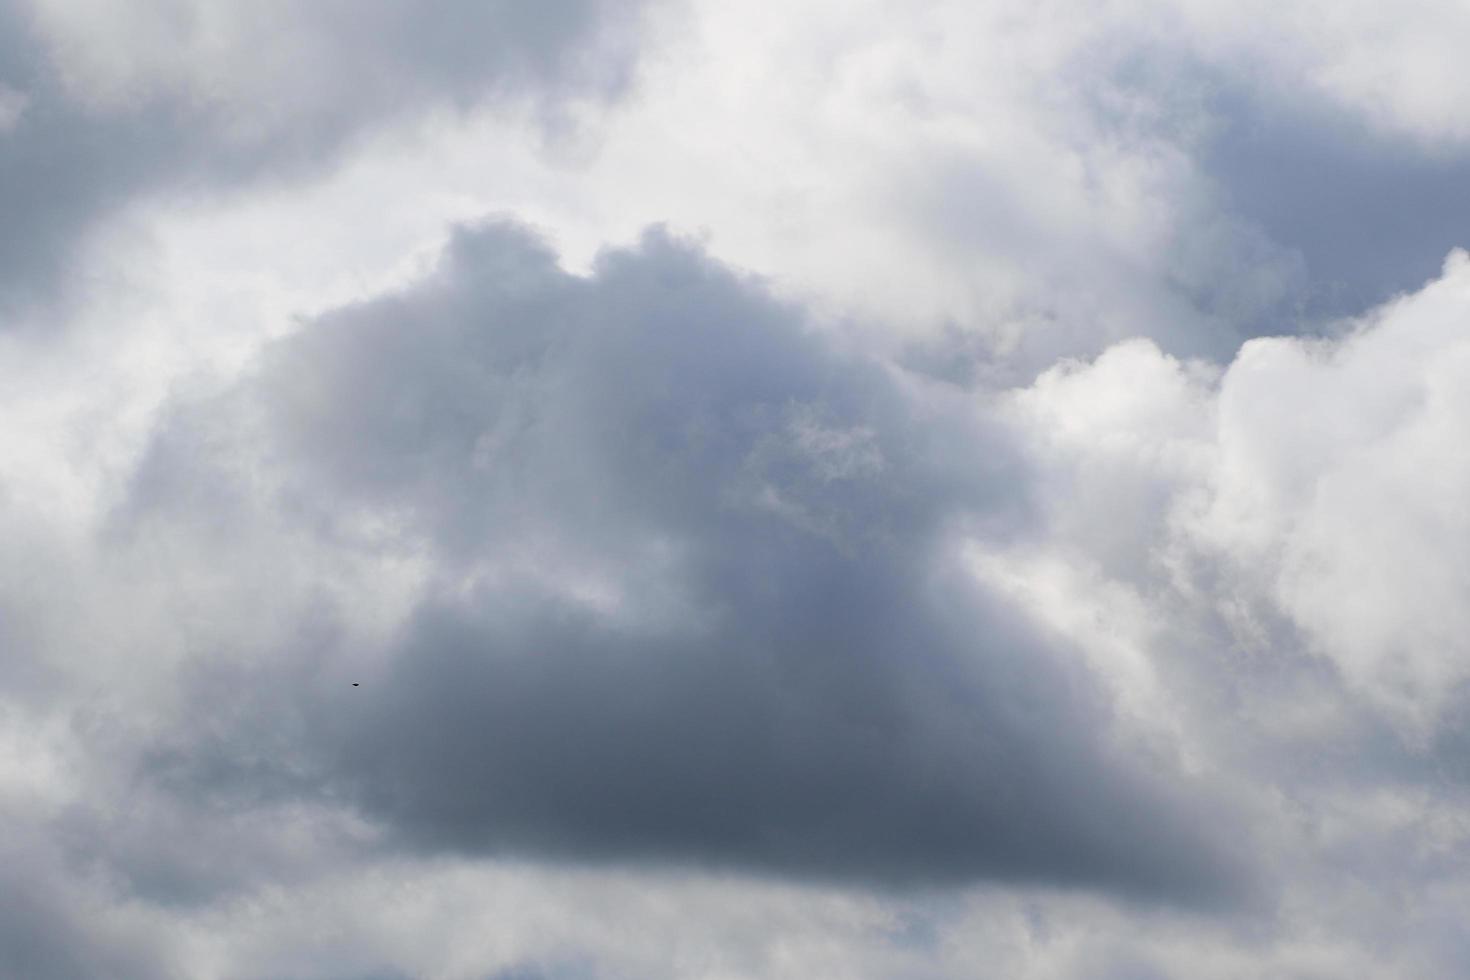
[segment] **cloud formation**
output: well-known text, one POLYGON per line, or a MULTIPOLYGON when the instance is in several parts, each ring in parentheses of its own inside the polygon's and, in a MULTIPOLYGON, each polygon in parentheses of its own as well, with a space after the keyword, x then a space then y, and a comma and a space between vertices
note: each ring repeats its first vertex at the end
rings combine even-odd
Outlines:
POLYGON ((132 6, 0 0, 0 890, 0 973, 16 976, 341 977, 1407 977, 1463 975, 1470 865, 1466 641, 1470 269, 1458 221, 1466 135, 1461 15, 1426 3, 1407 16, 1366 4, 854 2, 734 7, 714 2, 495 4, 149 2, 132 6))
POLYGON ((637 5, 622 5, 616 15, 594 0, 568 0, 534 5, 439 2, 409 8, 394 2, 343 5, 147 3, 130 7, 6 0, 0 8, 0 197, 9 230, 0 243, 0 311, 15 320, 28 302, 57 298, 56 278, 82 259, 74 249, 96 224, 139 195, 180 196, 316 173, 351 141, 376 127, 446 107, 466 109, 491 101, 537 106, 552 121, 561 103, 576 97, 607 99, 626 87, 634 52, 637 5))
MULTIPOLYGON (((615 859, 671 858, 796 874, 920 884, 988 876, 1093 884, 1139 894, 1217 896, 1240 887, 1219 839, 1200 834, 1166 758, 1141 767, 1112 745, 1108 704, 1054 644, 970 581, 953 545, 966 526, 1021 512, 1013 452, 953 399, 926 404, 880 366, 807 333, 799 315, 658 232, 632 251, 608 253, 590 280, 572 277, 520 229, 495 226, 459 232, 432 279, 405 292, 337 312, 265 352, 261 374, 238 393, 242 412, 266 415, 269 444, 254 451, 287 462, 277 499, 308 528, 351 547, 415 551, 429 564, 425 593, 355 703, 323 690, 297 709, 320 722, 325 780, 422 847, 615 859)), ((130 504, 132 522, 165 521, 181 490, 210 484, 200 440, 182 420, 146 458, 130 504)), ((207 758, 200 779, 257 779, 240 760, 207 758)))

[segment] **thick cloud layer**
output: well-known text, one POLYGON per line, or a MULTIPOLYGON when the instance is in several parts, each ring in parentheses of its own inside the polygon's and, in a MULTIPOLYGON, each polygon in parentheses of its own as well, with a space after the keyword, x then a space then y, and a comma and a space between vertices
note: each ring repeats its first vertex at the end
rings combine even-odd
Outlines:
POLYGON ((0 0, 0 777, 0 973, 10 977, 360 978, 365 977, 1437 977, 1467 974, 1470 847, 1468 404, 1470 287, 1459 192, 1470 126, 1464 14, 1437 3, 989 2, 281 3, 0 0))
MULTIPOLYGON (((928 883, 997 875, 1183 897, 1228 894, 1240 884, 1216 837, 1198 833, 1199 812, 1156 776, 1183 779, 1162 757, 1152 775, 1113 744, 1107 701, 1055 645, 974 585, 954 552, 955 534, 1023 512, 1013 451, 972 417, 964 400, 926 402, 881 368, 804 332, 800 316, 658 233, 634 251, 606 255, 590 281, 569 276, 523 231, 498 225, 459 233, 436 275, 410 291, 333 314, 267 352, 261 374, 236 395, 245 413, 266 413, 269 444, 253 451, 285 463, 277 504, 338 541, 364 526, 385 529, 355 546, 420 551, 431 565, 425 597, 355 701, 321 690, 303 705, 324 781, 420 847, 633 860, 649 857, 867 880, 928 883)), ((165 520, 183 488, 207 484, 190 423, 181 419, 145 463, 131 503, 133 522, 165 520)), ((175 781, 260 778, 238 759, 205 757, 167 767, 175 781)))

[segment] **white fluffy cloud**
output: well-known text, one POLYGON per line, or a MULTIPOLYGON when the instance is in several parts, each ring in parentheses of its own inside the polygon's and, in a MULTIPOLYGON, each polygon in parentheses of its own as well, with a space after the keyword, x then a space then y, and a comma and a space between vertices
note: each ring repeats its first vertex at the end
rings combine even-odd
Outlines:
POLYGON ((1470 263, 1461 251, 1447 259, 1442 276, 1419 292, 1367 313, 1331 338, 1274 337, 1249 340, 1227 367, 1177 361, 1146 341, 1121 344, 1088 363, 1075 362, 1052 369, 1014 397, 1010 414, 1034 442, 1049 471, 1050 546, 1062 547, 1122 582, 1186 587, 1208 562, 1213 602, 1238 609, 1265 601, 1297 626, 1310 653, 1327 657, 1360 694, 1418 732, 1433 730, 1459 704, 1470 661, 1459 596, 1470 584, 1460 546, 1470 534, 1464 503, 1470 487, 1465 448, 1469 417, 1462 390, 1467 368, 1470 263))
POLYGON ((1418 723, 1430 723, 1461 698, 1470 669, 1470 625, 1459 597, 1470 585, 1464 542, 1470 541, 1470 409, 1464 383, 1470 368, 1470 257, 1456 251, 1437 282, 1370 315, 1340 341, 1256 340, 1244 346, 1221 385, 1218 409, 1219 462, 1211 499, 1194 529, 1199 538, 1220 549, 1259 583, 1357 687, 1418 723))

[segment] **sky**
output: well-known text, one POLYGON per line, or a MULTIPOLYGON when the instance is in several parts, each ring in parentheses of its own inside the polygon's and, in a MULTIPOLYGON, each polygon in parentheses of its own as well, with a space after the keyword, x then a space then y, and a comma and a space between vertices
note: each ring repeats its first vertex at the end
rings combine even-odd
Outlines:
POLYGON ((1429 0, 905 0, 729 4, 711 0, 135 0, 0 0, 0 976, 34 980, 545 980, 781 978, 1103 980, 1464 976, 1470 969, 1470 120, 1470 10, 1429 0))

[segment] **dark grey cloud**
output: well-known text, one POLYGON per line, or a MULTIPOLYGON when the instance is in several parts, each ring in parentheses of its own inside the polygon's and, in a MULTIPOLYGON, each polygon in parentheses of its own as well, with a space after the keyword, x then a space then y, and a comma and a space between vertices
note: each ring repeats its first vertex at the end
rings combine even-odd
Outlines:
MULTIPOLYGON (((373 127, 434 107, 470 108, 491 99, 530 104, 553 129, 565 97, 611 98, 629 84, 634 32, 642 4, 563 0, 534 4, 448 0, 409 4, 393 0, 284 6, 239 18, 250 30, 209 43, 222 46, 225 77, 149 84, 145 61, 137 94, 91 96, 80 88, 21 0, 0 1, 0 85, 24 96, 27 104, 10 131, 0 131, 0 210, 7 226, 0 238, 0 314, 12 315, 30 303, 59 299, 63 277, 74 287, 75 247, 100 220, 139 195, 207 193, 249 182, 295 177, 315 172, 373 127)), ((203 31, 219 29, 185 7, 168 23, 178 47, 188 48, 203 31)), ((126 52, 130 37, 107 39, 126 52)), ((162 16, 156 11, 142 11, 141 20, 162 16)))
MULTIPOLYGON (((672 861, 802 876, 925 885, 999 878, 1085 886, 1192 901, 1237 894, 1249 876, 1217 831, 1231 810, 1163 759, 1128 753, 1113 740, 1109 702, 1078 659, 970 580, 955 552, 959 534, 1025 522, 1029 506, 1016 454, 962 398, 911 393, 902 378, 807 331, 800 313, 661 233, 603 257, 591 278, 571 277, 522 229, 493 225, 458 232, 437 273, 411 290, 334 312, 268 351, 257 376, 232 397, 246 416, 264 415, 265 446, 252 449, 281 479, 274 506, 334 549, 427 556, 433 570, 421 602, 360 689, 350 689, 331 640, 282 653, 283 668, 227 695, 268 706, 208 741, 181 734, 152 752, 144 771, 176 796, 242 801, 311 791, 353 804, 413 849, 621 862, 672 861)), ((192 516, 229 534, 228 484, 239 454, 207 436, 209 411, 194 410, 162 431, 117 519, 119 541, 192 516)))

